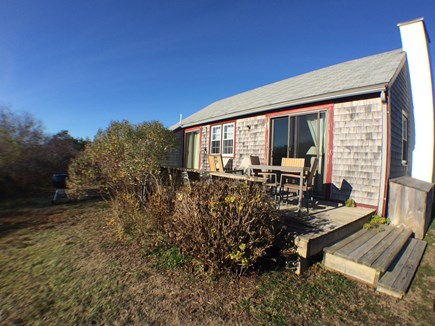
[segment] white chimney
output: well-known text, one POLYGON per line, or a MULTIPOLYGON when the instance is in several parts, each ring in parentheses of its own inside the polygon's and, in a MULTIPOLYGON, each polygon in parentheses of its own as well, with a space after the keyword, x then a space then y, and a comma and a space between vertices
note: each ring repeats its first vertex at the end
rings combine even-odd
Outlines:
POLYGON ((400 30, 403 50, 407 52, 407 59, 410 75, 413 104, 414 119, 415 125, 415 145, 412 157, 412 169, 411 173, 412 177, 428 182, 434 182, 434 107, 432 81, 431 67, 428 46, 430 40, 427 34, 423 18, 420 18, 415 20, 398 24, 400 30))

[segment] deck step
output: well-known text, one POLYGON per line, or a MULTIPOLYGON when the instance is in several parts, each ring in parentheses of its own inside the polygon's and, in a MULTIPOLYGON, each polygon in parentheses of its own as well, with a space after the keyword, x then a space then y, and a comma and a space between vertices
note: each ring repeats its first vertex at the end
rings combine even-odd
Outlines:
POLYGON ((387 271, 380 279, 377 286, 377 291, 388 294, 401 299, 408 289, 422 257, 427 243, 424 241, 411 238, 408 241, 406 245, 387 271))
POLYGON ((298 254, 302 257, 309 257, 323 252, 324 248, 333 244, 342 239, 346 239, 350 235, 356 232, 362 228, 364 224, 368 222, 375 211, 367 209, 358 208, 341 207, 329 213, 334 216, 334 225, 326 223, 324 223, 332 218, 328 217, 324 217, 324 213, 316 214, 312 214, 312 221, 319 221, 320 226, 314 225, 311 232, 307 232, 304 234, 300 234, 296 239, 296 243, 298 247, 298 254))
POLYGON ((401 227, 386 226, 382 232, 377 232, 374 230, 362 230, 340 241, 332 246, 324 249, 324 264, 326 268, 340 272, 351 278, 356 279, 375 287, 380 277, 388 268, 399 253, 412 234, 411 230, 401 227))

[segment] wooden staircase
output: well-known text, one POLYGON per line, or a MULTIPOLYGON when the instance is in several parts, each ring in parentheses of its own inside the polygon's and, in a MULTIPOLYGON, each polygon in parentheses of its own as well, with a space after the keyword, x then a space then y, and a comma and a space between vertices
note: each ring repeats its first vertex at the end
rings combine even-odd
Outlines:
POLYGON ((361 230, 338 242, 331 246, 324 249, 324 258, 323 262, 326 268, 339 272, 349 277, 363 282, 371 286, 376 287, 378 291, 400 298, 405 294, 411 282, 422 256, 427 242, 410 238, 412 234, 411 230, 403 227, 387 226, 380 232, 373 230, 361 230))
POLYGON ((400 298, 405 294, 416 271, 425 249, 427 242, 411 238, 393 263, 377 284, 377 291, 384 293, 400 298))

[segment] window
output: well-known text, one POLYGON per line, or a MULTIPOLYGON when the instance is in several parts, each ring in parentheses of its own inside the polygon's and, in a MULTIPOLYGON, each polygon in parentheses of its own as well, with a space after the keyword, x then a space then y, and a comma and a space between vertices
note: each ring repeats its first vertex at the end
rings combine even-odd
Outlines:
POLYGON ((234 153, 234 137, 235 123, 227 123, 229 124, 217 125, 211 127, 211 139, 210 154, 215 155, 221 154, 224 156, 232 156, 234 153))
POLYGON ((224 129, 223 138, 223 147, 222 151, 223 155, 231 155, 233 154, 234 140, 234 123, 229 124, 223 125, 223 131, 224 129))
POLYGON ((221 126, 213 126, 211 130, 211 154, 220 154, 221 134, 221 126))
POLYGON ((402 164, 406 165, 408 162, 408 119, 404 112, 402 115, 402 164))

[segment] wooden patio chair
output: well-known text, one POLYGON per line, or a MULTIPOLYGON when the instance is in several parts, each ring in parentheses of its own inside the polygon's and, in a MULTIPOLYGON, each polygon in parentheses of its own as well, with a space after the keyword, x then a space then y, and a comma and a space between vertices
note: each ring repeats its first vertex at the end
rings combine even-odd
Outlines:
MULTIPOLYGON (((288 167, 304 167, 305 165, 305 159, 303 158, 291 158, 283 157, 281 161, 281 166, 288 167)), ((286 173, 281 173, 280 178, 279 187, 280 197, 280 201, 282 201, 283 193, 286 189, 283 189, 283 180, 290 180, 293 182, 300 181, 296 178, 295 177, 299 174, 295 173, 285 172, 286 173)))
MULTIPOLYGON (((278 185, 277 174, 273 172, 262 171, 261 169, 252 169, 254 176, 260 176, 268 179, 268 181, 263 185, 265 186, 272 189, 272 192, 274 189, 274 194, 276 199, 278 185)), ((259 156, 255 156, 251 155, 250 158, 250 164, 253 165, 261 165, 260 161, 259 156)))
POLYGON ((217 167, 219 172, 223 173, 227 172, 224 169, 224 167, 222 157, 221 155, 217 155, 219 156, 215 156, 215 158, 217 161, 218 166, 217 167))
POLYGON ((304 167, 305 165, 305 159, 303 158, 282 158, 281 166, 298 167, 304 167))
MULTIPOLYGON (((317 171, 318 163, 318 158, 315 158, 308 174, 303 181, 302 191, 304 192, 306 197, 306 201, 307 213, 309 213, 309 203, 310 193, 314 188, 314 184, 315 176, 317 171)), ((280 189, 285 191, 294 192, 298 194, 300 190, 299 183, 299 178, 295 178, 295 174, 282 174, 280 182, 280 189), (287 182, 283 181, 287 179, 287 182)), ((304 159, 299 159, 302 160, 304 163, 304 159)), ((302 163, 302 167, 304 166, 302 163)))
POLYGON ((217 172, 216 156, 210 155, 208 155, 209 166, 210 168, 210 172, 217 172))
POLYGON ((208 155, 209 164, 210 168, 210 172, 229 173, 239 173, 244 171, 242 170, 226 170, 225 171, 223 162, 222 157, 221 155, 208 155))

